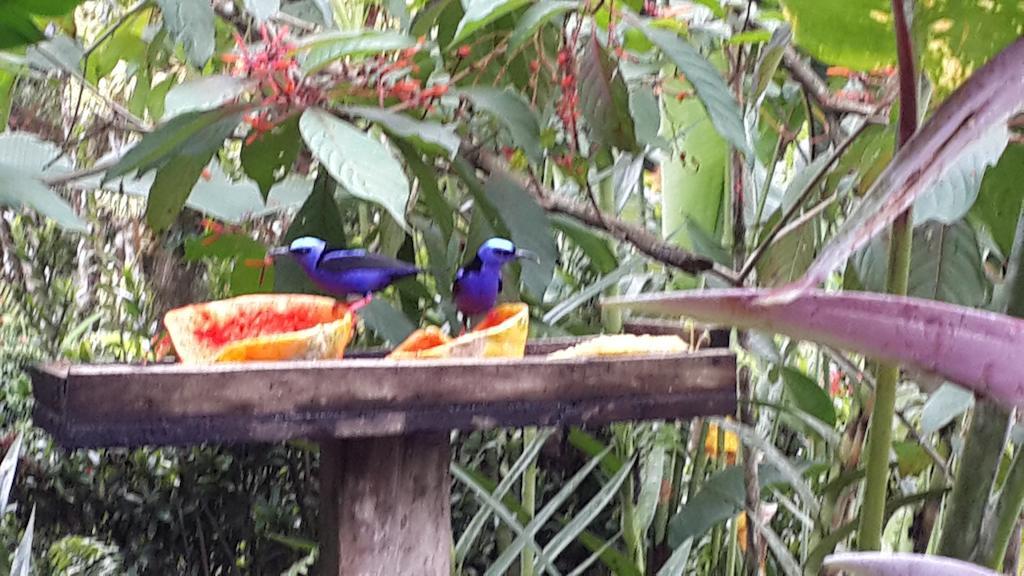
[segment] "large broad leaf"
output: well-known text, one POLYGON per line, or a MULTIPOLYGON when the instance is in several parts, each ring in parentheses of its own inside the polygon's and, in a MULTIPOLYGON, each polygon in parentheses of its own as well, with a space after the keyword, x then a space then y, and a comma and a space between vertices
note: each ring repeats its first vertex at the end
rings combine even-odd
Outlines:
MULTIPOLYGON (((768 247, 756 267, 759 285, 767 287, 780 286, 797 279, 802 275, 813 260, 817 231, 817 217, 812 217, 782 231, 768 247)), ((776 212, 766 225, 771 228, 777 225, 781 217, 780 213, 776 212)))
MULTIPOLYGON (((745 490, 743 469, 739 466, 731 466, 708 478, 700 489, 670 521, 668 531, 668 545, 674 548, 691 538, 698 538, 714 526, 733 517, 745 508, 745 490)), ((776 469, 768 465, 763 464, 758 467, 758 481, 762 488, 780 483, 783 479, 776 469)))
POLYGON ((967 411, 974 403, 974 396, 970 391, 951 383, 945 383, 932 394, 921 409, 920 424, 920 434, 928 436, 942 428, 967 411))
POLYGON ((858 70, 872 70, 895 62, 896 57, 890 0, 783 0, 785 14, 793 29, 794 39, 799 47, 822 62, 858 70))
POLYGON ((73 169, 66 157, 61 157, 59 148, 51 143, 43 141, 31 133, 9 132, 0 136, 0 205, 28 207, 53 220, 66 229, 77 231, 86 231, 86 224, 75 213, 71 206, 59 195, 43 182, 43 178, 65 174, 73 169))
POLYGON ((187 112, 206 110, 219 107, 234 100, 242 93, 246 86, 246 82, 239 78, 225 75, 203 77, 176 85, 168 91, 165 97, 165 103, 163 111, 164 116, 172 118, 187 112))
POLYGON ((548 217, 551 226, 561 232, 573 243, 586 253, 596 271, 606 275, 618 267, 618 259, 609 238, 605 237, 595 230, 581 225, 578 221, 560 214, 553 214, 548 217))
POLYGON ((302 67, 308 73, 314 72, 333 62, 346 57, 368 55, 388 51, 405 49, 415 45, 416 40, 410 36, 390 31, 365 31, 328 32, 306 37, 298 45, 302 67))
POLYGON ((254 19, 260 22, 264 21, 274 16, 280 11, 281 5, 281 0, 245 0, 244 4, 247 12, 252 15, 254 19))
MULTIPOLYGON (((992 287, 983 269, 981 253, 974 231, 964 220, 950 226, 932 222, 916 229, 914 233, 908 291, 910 296, 941 301, 973 307, 980 307, 987 303, 992 287)), ((884 292, 888 259, 888 234, 876 238, 852 260, 862 287, 867 291, 884 292)))
POLYGON ((409 183, 401 165, 381 142, 370 137, 350 124, 319 108, 310 108, 305 111, 300 120, 300 130, 309 149, 339 184, 352 195, 381 205, 396 221, 405 226, 405 211, 410 192, 409 183))
POLYGON ((63 16, 73 10, 82 0, 9 0, 3 4, 4 15, 0 20, 0 49, 8 49, 35 43, 47 37, 42 32, 36 25, 36 21, 40 16, 53 17, 63 16))
MULTIPOLYGON (((337 201, 334 196, 335 185, 326 174, 319 174, 310 195, 294 217, 283 239, 283 244, 289 243, 298 237, 311 236, 322 238, 331 246, 347 246, 342 218, 337 201)), ((278 258, 275 262, 275 278, 274 291, 286 293, 319 293, 319 290, 292 258, 278 258)))
POLYGON ((534 199, 519 183, 500 171, 494 171, 485 186, 485 193, 487 198, 497 211, 511 235, 511 239, 518 247, 530 250, 539 255, 540 263, 521 261, 523 283, 530 292, 539 299, 543 297, 545 291, 551 280, 559 253, 544 210, 537 203, 534 199))
POLYGON ((449 48, 462 42, 481 28, 503 16, 528 4, 530 0, 465 0, 465 12, 459 24, 454 37, 449 44, 449 48))
POLYGON ((522 148, 529 158, 537 161, 540 157, 540 127, 536 116, 525 99, 520 95, 510 90, 478 87, 460 90, 460 94, 468 98, 475 107, 491 114, 506 125, 516 145, 522 148))
POLYGON ((20 433, 11 444, 8 449, 0 465, 0 516, 5 515, 16 472, 17 466, 20 456, 22 441, 23 437, 20 433))
POLYGON ((730 91, 724 80, 712 64, 701 55, 695 48, 672 31, 637 23, 639 28, 678 68, 693 86, 699 98, 707 110, 712 123, 721 135, 735 147, 746 154, 750 154, 751 150, 744 127, 738 103, 730 91))
POLYGON ((34 535, 36 511, 35 505, 33 507, 25 531, 15 551, 10 570, 10 576, 30 576, 32 563, 32 550, 34 535))
POLYGON ((386 301, 380 298, 375 298, 360 311, 360 317, 368 328, 392 345, 397 345, 406 339, 416 328, 406 315, 386 301))
POLYGON ((579 2, 572 0, 549 0, 541 2, 537 2, 526 11, 519 20, 513 33, 510 37, 508 50, 510 53, 532 37, 541 26, 553 19, 579 7, 579 2))
POLYGON ((927 42, 920 43, 924 68, 931 78, 939 95, 947 94, 965 80, 972 71, 982 65, 988 58, 1019 38, 1024 28, 1024 6, 1017 0, 964 1, 960 0, 938 0, 918 4, 913 24, 927 33, 927 42))
POLYGON ((596 144, 616 147, 624 151, 637 151, 637 145, 633 122, 629 107, 629 93, 615 60, 611 59, 598 41, 596 34, 590 34, 578 63, 578 87, 580 108, 589 127, 592 141, 596 144))
POLYGON ((752 289, 726 289, 657 294, 612 299, 604 305, 653 313, 686 316, 702 321, 770 331, 853 351, 879 360, 901 363, 923 372, 940 376, 1011 406, 1024 405, 1024 384, 1018 376, 1024 371, 1024 356, 1018 352, 1024 344, 1024 321, 1004 315, 922 299, 869 293, 847 292, 833 294, 811 289, 793 300, 777 304, 763 304, 767 291, 752 289))
POLYGON ((240 152, 240 160, 244 172, 258 184, 261 193, 266 200, 274 184, 284 179, 298 156, 302 141, 298 125, 299 116, 295 115, 280 123, 270 130, 260 135, 254 140, 245 144, 240 152))
POLYGON ((800 410, 834 427, 836 419, 835 409, 827 392, 813 380, 802 372, 794 368, 786 366, 782 370, 783 381, 787 395, 787 399, 800 410))
POLYGON ((215 46, 215 34, 214 23, 215 15, 210 0, 156 0, 163 14, 164 26, 175 39, 184 45, 186 55, 190 63, 197 67, 202 67, 212 56, 215 46))
MULTIPOLYGON (((724 194, 724 177, 728 146, 711 123, 704 108, 694 99, 677 100, 670 97, 664 99, 662 108, 661 135, 675 144, 672 155, 666 157, 661 166, 661 180, 663 200, 662 211, 662 237, 688 250, 695 250, 695 243, 688 230, 690 223, 712 238, 718 239, 720 235, 718 224, 720 219, 724 194)), ((675 78, 665 82, 665 88, 671 95, 684 88, 684 84, 675 78)))
POLYGON ((139 176, 161 167, 177 155, 202 156, 217 150, 238 125, 245 107, 240 105, 231 105, 212 110, 189 112, 175 117, 148 134, 104 174, 103 183, 137 171, 139 176))
POLYGON ((201 155, 180 155, 173 158, 158 170, 149 193, 146 209, 147 224, 157 233, 166 229, 174 222, 191 193, 193 187, 199 179, 203 171, 212 158, 213 150, 201 155))
POLYGON ((356 106, 342 108, 344 112, 354 115, 379 124, 391 135, 409 140, 422 150, 452 159, 458 151, 461 141, 455 131, 453 126, 446 126, 438 123, 419 121, 404 115, 377 108, 356 106))
POLYGON ((977 200, 970 213, 983 223, 1004 255, 1009 256, 1024 197, 1024 145, 1010 145, 995 166, 987 171, 981 185, 977 200))
POLYGON ((772 295, 771 299, 778 302, 793 298, 822 281, 857 250, 866 244, 913 204, 917 197, 940 179, 949 167, 967 150, 993 127, 1005 123, 1010 116, 1024 106, 1024 38, 1021 38, 989 62, 942 104, 929 120, 897 153, 889 165, 805 275, 797 282, 772 295))
POLYGON ((920 194, 913 206, 913 221, 915 225, 923 224, 929 221, 951 224, 966 215, 975 202, 984 176, 988 167, 997 163, 1007 144, 1009 135, 1006 125, 995 125, 963 151, 952 166, 947 167, 943 175, 927 190, 920 194))
POLYGON ((878 552, 848 552, 826 556, 822 567, 831 570, 840 570, 853 576, 901 576, 910 575, 947 576, 998 576, 999 573, 987 569, 961 560, 930 555, 906 553, 878 552))

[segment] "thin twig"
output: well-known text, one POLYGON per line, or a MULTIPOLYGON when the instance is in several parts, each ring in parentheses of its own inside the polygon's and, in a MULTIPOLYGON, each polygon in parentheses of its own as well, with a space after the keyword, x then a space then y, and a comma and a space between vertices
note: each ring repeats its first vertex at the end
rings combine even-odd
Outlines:
POLYGON ((88 58, 94 51, 114 34, 127 20, 150 4, 151 0, 142 0, 131 7, 102 33, 89 47, 84 50, 82 57, 83 60, 88 58))
POLYGON ((79 180, 105 172, 110 168, 115 165, 119 158, 112 158, 105 161, 99 162, 91 167, 42 179, 45 184, 52 186, 64 185, 74 181, 79 180))
MULTIPOLYGON (((533 179, 509 175, 518 179, 523 186, 532 193, 538 202, 546 211, 564 214, 592 227, 601 229, 617 239, 627 242, 643 253, 660 262, 692 274, 707 273, 713 274, 732 284, 737 283, 734 272, 710 260, 691 253, 661 239, 645 229, 609 215, 597 213, 591 206, 550 192, 533 179)), ((500 172, 508 172, 500 160, 495 156, 485 151, 464 146, 463 155, 473 166, 487 173, 500 172)))
POLYGON ((775 227, 758 246, 740 272, 738 278, 741 283, 751 272, 781 231, 796 214, 814 191, 820 182, 849 147, 862 133, 870 123, 864 121, 852 134, 838 146, 826 164, 820 168, 818 172, 805 187, 801 192, 798 198, 782 216, 775 227))
POLYGON ((797 82, 801 84, 809 95, 825 110, 841 113, 853 113, 871 117, 879 115, 883 107, 871 104, 858 102, 835 96, 829 89, 827 85, 801 57, 793 47, 787 46, 784 51, 783 58, 783 64, 797 82))

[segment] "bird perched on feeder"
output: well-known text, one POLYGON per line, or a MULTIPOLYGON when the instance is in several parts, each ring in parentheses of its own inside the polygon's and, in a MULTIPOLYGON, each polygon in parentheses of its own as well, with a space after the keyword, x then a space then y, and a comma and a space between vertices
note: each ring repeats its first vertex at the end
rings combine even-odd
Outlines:
POLYGON ((354 295, 363 295, 363 303, 368 302, 372 293, 383 289, 400 279, 417 274, 421 270, 409 263, 360 249, 329 249, 325 241, 319 238, 306 236, 295 239, 287 246, 272 248, 268 253, 270 257, 289 255, 296 261, 313 283, 326 293, 339 297, 354 295))
POLYGON ((527 259, 539 262, 538 256, 530 251, 518 248, 509 240, 502 238, 491 238, 483 243, 470 263, 457 271, 452 290, 453 298, 457 308, 466 319, 487 313, 496 305, 498 296, 502 289, 502 269, 504 265, 517 259, 527 259))

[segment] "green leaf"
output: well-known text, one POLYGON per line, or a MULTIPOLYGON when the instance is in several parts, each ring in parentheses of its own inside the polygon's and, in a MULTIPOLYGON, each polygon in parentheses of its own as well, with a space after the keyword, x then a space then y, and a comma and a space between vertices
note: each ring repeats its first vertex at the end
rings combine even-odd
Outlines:
POLYGON ((459 24, 454 37, 448 45, 449 49, 462 42, 478 30, 501 17, 514 11, 528 4, 530 0, 465 0, 465 12, 459 24))
POLYGON ((36 44, 28 48, 26 52, 26 62, 32 67, 46 72, 59 71, 74 73, 81 72, 81 61, 84 51, 80 44, 75 40, 63 35, 57 35, 52 38, 36 44))
POLYGON ((618 266, 618 260, 612 247, 610 240, 592 229, 579 224, 576 220, 560 214, 551 214, 548 218, 552 227, 561 232, 572 242, 585 252, 595 270, 602 274, 608 274, 618 266))
POLYGON ((757 44, 767 42, 771 39, 772 33, 764 29, 760 29, 756 30, 751 30, 735 34, 729 37, 728 42, 729 44, 738 45, 757 44))
POLYGON ((754 102, 760 102, 761 98, 776 72, 785 52, 785 48, 789 45, 792 35, 790 27, 784 24, 776 29, 771 35, 769 42, 762 51, 755 69, 753 80, 751 84, 750 100, 754 102))
POLYGON ((842 66, 861 71, 872 70, 895 63, 895 45, 892 23, 891 6, 889 0, 845 0, 824 2, 817 0, 783 0, 785 15, 792 27, 795 41, 800 48, 818 60, 831 65, 842 66))
POLYGON ((218 149, 239 123, 244 106, 226 106, 215 110, 189 112, 172 119, 145 136, 114 165, 105 174, 103 182, 138 171, 139 176, 161 167, 173 157, 180 154, 200 156, 218 149))
MULTIPOLYGON (((281 244, 287 244, 300 236, 315 236, 323 239, 331 246, 346 246, 343 221, 333 193, 335 186, 327 174, 320 174, 317 178, 310 195, 294 217, 281 244)), ((286 293, 319 293, 319 289, 312 283, 294 260, 290 258, 277 258, 275 262, 275 274, 274 291, 286 293)))
POLYGON ((33 505, 27 526, 23 535, 16 549, 10 571, 10 576, 29 576, 31 573, 32 559, 32 551, 36 512, 35 506, 33 505))
POLYGON ((22 434, 18 434, 8 448, 0 464, 0 510, 6 511, 14 481, 19 460, 21 456, 21 449, 23 438, 22 434))
POLYGON ((175 156, 158 170, 148 197, 146 212, 146 219, 149 226, 158 233, 168 228, 180 213, 194 186, 212 157, 213 152, 203 155, 185 155, 175 156))
POLYGON ((920 433, 925 436, 930 436, 963 414, 974 404, 975 398, 972 392, 952 383, 946 382, 930 395, 921 410, 920 421, 920 433))
POLYGON ((460 1, 456 0, 428 0, 422 8, 418 11, 413 19, 410 29, 410 35, 417 37, 428 34, 433 27, 436 26, 441 15, 452 3, 461 9, 460 1))
POLYGON ((1016 144, 1008 146, 996 165, 987 171, 982 181, 977 200, 971 211, 971 215, 979 220, 987 229, 1004 255, 1010 255, 1013 240, 1024 197, 1024 188, 1021 184, 1024 180, 1024 145, 1016 144))
POLYGON ((454 228, 454 214, 456 210, 446 199, 439 188, 435 171, 422 160, 420 151, 412 145, 399 140, 395 143, 402 152, 408 166, 418 183, 419 197, 427 207, 429 215, 434 223, 438 225, 445 238, 451 238, 454 228))
POLYGON ((352 106, 341 109, 345 112, 382 125, 390 135, 405 139, 415 143, 417 147, 432 154, 445 156, 449 159, 453 158, 458 151, 461 141, 455 131, 453 126, 446 126, 438 123, 419 121, 404 115, 388 111, 384 109, 358 106, 352 106))
POLYGON ((51 143, 43 141, 31 134, 18 132, 9 132, 0 135, 0 204, 15 207, 28 207, 53 220, 68 230, 83 232, 87 229, 86 223, 77 216, 72 208, 65 200, 42 181, 42 177, 59 175, 71 171, 71 165, 64 157, 49 165, 51 160, 59 155, 59 149, 51 143))
POLYGON ((679 69, 693 86, 698 97, 704 105, 713 124, 721 136, 731 143, 734 147, 748 155, 752 153, 743 124, 739 106, 722 77, 711 63, 706 60, 696 49, 674 32, 641 24, 639 28, 679 69))
POLYGON ((552 325, 593 299, 597 298, 607 289, 617 284, 628 275, 636 272, 637 267, 636 262, 626 262, 616 269, 610 272, 571 296, 560 301, 543 316, 542 320, 545 324, 552 325))
POLYGON ((247 83, 240 78, 224 75, 216 75, 196 79, 175 85, 166 93, 163 114, 169 118, 175 117, 187 112, 211 110, 233 101, 245 90, 247 83))
POLYGON ((996 125, 962 151, 956 160, 930 188, 924 192, 915 200, 913 208, 913 221, 916 226, 932 220, 944 224, 951 224, 965 216, 975 202, 986 170, 998 162, 1008 142, 1009 136, 1006 125, 996 125))
POLYGON ((378 204, 385 208, 394 219, 406 227, 405 212, 410 193, 409 183, 402 167, 388 149, 350 124, 319 108, 310 108, 303 113, 299 124, 302 135, 309 149, 339 184, 352 195, 378 204))
POLYGON ((262 267, 247 265, 246 260, 263 260, 266 254, 266 247, 249 236, 242 234, 220 234, 222 235, 201 237, 195 236, 186 239, 184 245, 186 261, 195 261, 207 258, 231 261, 232 269, 229 279, 229 294, 233 296, 270 291, 275 283, 275 267, 262 267))
MULTIPOLYGON (((818 217, 813 217, 802 222, 795 227, 784 230, 785 234, 776 237, 756 266, 759 285, 769 287, 784 285, 800 277, 807 269, 813 260, 814 254, 818 217)), ((782 215, 777 212, 767 222, 768 229, 775 228, 782 215)))
POLYGON ((360 317, 368 328, 392 345, 397 345, 406 339, 416 328, 408 317, 385 300, 380 298, 375 298, 360 310, 360 317))
POLYGON ((6 50, 26 45, 30 45, 45 39, 45 35, 37 28, 30 15, 20 7, 5 7, 5 15, 0 20, 0 49, 6 50))
POLYGON ((632 117, 629 111, 629 95, 621 73, 615 61, 611 59, 601 46, 595 34, 589 36, 578 64, 578 88, 581 110, 590 128, 590 137, 595 144, 618 147, 619 150, 634 152, 638 149, 632 117))
POLYGON ((245 8, 248 13, 258 22, 262 22, 276 15, 281 10, 281 0, 244 0, 245 8))
POLYGON ((831 399, 826 391, 803 373, 789 366, 784 366, 781 371, 785 388, 787 394, 786 398, 798 409, 833 427, 836 422, 835 409, 831 399))
POLYGON ((348 57, 376 54, 381 52, 404 49, 416 45, 416 40, 408 35, 387 31, 373 31, 343 32, 333 31, 306 37, 299 44, 300 60, 304 71, 308 74, 315 72, 335 61, 348 57))
POLYGON ((928 468, 932 463, 932 459, 918 443, 914 441, 899 441, 893 443, 893 449, 896 454, 897 464, 899 469, 900 475, 905 477, 912 476, 919 474, 928 468))
MULTIPOLYGON (((973 230, 964 220, 950 226, 932 222, 915 229, 908 290, 910 296, 975 307, 983 306, 988 300, 992 290, 991 284, 984 273, 979 245, 973 230)), ((858 277, 865 290, 879 292, 884 290, 887 261, 888 234, 883 234, 875 239, 854 257, 853 262, 858 277)))
POLYGON ((241 166, 247 176, 256 182, 264 199, 269 196, 272 186, 283 179, 290 170, 298 155, 302 142, 299 126, 299 115, 294 115, 278 124, 252 141, 243 146, 240 155, 241 166))
MULTIPOLYGON (((674 549, 690 538, 698 539, 714 526, 733 517, 745 508, 745 493, 743 469, 739 466, 730 466, 709 477, 698 491, 669 522, 668 545, 674 549)), ((772 467, 762 463, 758 468, 758 479, 762 489, 784 482, 782 476, 772 467)))
POLYGON ((579 2, 572 0, 545 0, 534 4, 519 18, 515 29, 509 39, 508 53, 512 53, 535 34, 539 28, 554 18, 579 7, 579 2))
POLYGON ((72 11, 83 0, 7 0, 4 10, 8 10, 12 9, 25 11, 42 16, 56 17, 63 16, 72 11))
POLYGON ((496 209, 511 235, 511 239, 517 247, 531 250, 539 256, 540 263, 521 261, 523 282, 527 290, 539 299, 543 297, 545 291, 551 280, 559 253, 547 220, 546 213, 537 203, 533 196, 517 182, 503 172, 493 171, 485 186, 486 197, 496 209))
POLYGON ((520 95, 510 90, 491 88, 478 87, 469 89, 462 89, 459 93, 468 98, 475 107, 491 114, 507 126, 516 145, 523 149, 527 156, 534 161, 538 161, 541 155, 540 134, 540 127, 536 116, 525 99, 520 95))
POLYGON ((937 97, 943 97, 965 81, 971 73, 980 67, 992 56, 1019 38, 1024 28, 1024 6, 1017 0, 992 0, 988 1, 950 1, 918 3, 914 19, 914 27, 926 31, 927 42, 921 42, 923 67, 935 84, 937 97))
POLYGON ((629 108, 633 117, 635 133, 639 142, 650 147, 668 149, 668 143, 658 135, 661 123, 660 110, 657 97, 654 93, 653 88, 646 85, 640 84, 630 86, 629 101, 629 108))
POLYGON ((193 66, 201 68, 212 57, 215 46, 215 34, 214 23, 215 15, 210 0, 156 0, 163 15, 164 25, 176 42, 181 42, 184 46, 187 59, 193 66))

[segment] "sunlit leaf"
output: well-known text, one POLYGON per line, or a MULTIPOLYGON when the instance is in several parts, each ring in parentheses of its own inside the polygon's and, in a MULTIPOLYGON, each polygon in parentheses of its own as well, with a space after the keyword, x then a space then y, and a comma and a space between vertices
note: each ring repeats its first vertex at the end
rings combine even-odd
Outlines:
POLYGON ((409 183, 402 167, 390 152, 377 140, 370 137, 350 124, 319 108, 309 108, 301 115, 300 130, 309 149, 339 184, 351 195, 382 205, 396 221, 405 226, 405 211, 410 192, 409 183))
POLYGON ((932 394, 925 403, 921 410, 920 421, 920 434, 927 436, 939 430, 962 415, 973 405, 975 400, 974 396, 970 391, 951 383, 945 383, 932 394))
POLYGON ((348 31, 333 31, 305 37, 299 44, 300 60, 304 70, 308 73, 314 72, 333 62, 346 57, 367 55, 408 48, 416 44, 416 39, 406 35, 390 31, 361 30, 356 32, 348 31))
POLYGON ((835 409, 829 396, 824 388, 803 373, 791 367, 787 366, 782 368, 782 376, 788 399, 800 410, 834 427, 836 420, 835 409))
POLYGON ((378 123, 391 135, 407 139, 414 143, 421 149, 428 152, 451 158, 458 152, 461 141, 453 126, 447 126, 433 122, 427 122, 414 119, 402 114, 390 112, 384 109, 358 106, 343 107, 344 112, 378 123))
POLYGON ((595 144, 610 146, 614 146, 623 151, 635 151, 637 146, 632 117, 629 110, 629 95, 624 81, 616 63, 605 51, 599 42, 595 34, 591 34, 585 42, 585 46, 578 63, 578 88, 580 109, 591 130, 590 135, 595 144))
POLYGON ((972 216, 976 217, 982 222, 998 245, 1004 256, 1009 255, 1022 205, 1024 201, 1024 188, 1021 184, 1024 180, 1024 145, 1017 144, 1008 146, 997 164, 987 171, 982 181, 978 197, 971 211, 972 216))
POLYGON ((552 19, 579 7, 579 2, 572 0, 547 0, 533 4, 519 19, 515 29, 509 39, 509 52, 513 51, 529 39, 546 23, 552 19))
POLYGON ((167 117, 172 118, 187 112, 208 110, 233 101, 242 93, 246 86, 246 82, 239 78, 225 75, 217 75, 197 79, 178 84, 169 90, 165 97, 165 102, 163 113, 167 117))
POLYGON ((540 158, 540 130, 538 120, 525 99, 520 95, 512 91, 493 88, 477 87, 476 88, 460 90, 460 93, 469 99, 475 107, 491 114, 500 121, 508 128, 514 142, 523 149, 529 158, 536 160, 540 158))

